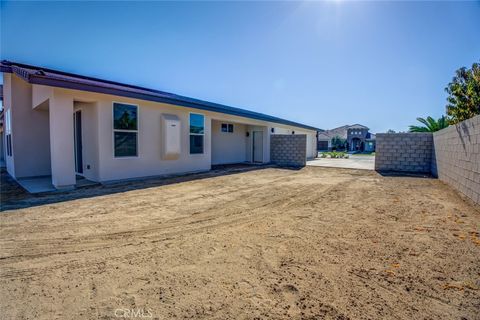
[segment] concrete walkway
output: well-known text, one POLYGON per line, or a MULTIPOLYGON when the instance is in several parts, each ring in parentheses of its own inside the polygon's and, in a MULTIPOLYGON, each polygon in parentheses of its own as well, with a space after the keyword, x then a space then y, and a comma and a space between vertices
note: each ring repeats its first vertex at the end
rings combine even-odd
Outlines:
POLYGON ((371 156, 365 155, 360 156, 350 155, 349 159, 341 159, 333 158, 335 159, 327 158, 317 158, 313 160, 307 161, 307 166, 335 167, 338 168, 362 169, 369 170, 374 170, 375 156, 371 156))
MULTIPOLYGON (((58 191, 52 184, 51 176, 40 176, 42 177, 24 178, 18 179, 17 182, 27 191, 32 194, 58 191)), ((90 186, 99 184, 99 183, 88 180, 80 176, 76 176, 76 183, 75 187, 78 188, 90 186)))
POLYGON ((42 177, 24 178, 18 179, 17 181, 24 189, 30 193, 39 193, 56 191, 55 187, 52 185, 52 181, 51 176, 40 176, 42 177))

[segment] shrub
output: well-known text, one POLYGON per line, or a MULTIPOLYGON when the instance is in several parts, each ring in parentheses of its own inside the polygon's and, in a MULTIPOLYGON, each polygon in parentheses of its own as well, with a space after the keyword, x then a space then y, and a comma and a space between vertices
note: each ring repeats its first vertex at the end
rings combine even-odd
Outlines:
POLYGON ((323 158, 328 158, 326 157, 333 158, 346 158, 350 157, 344 152, 338 152, 332 151, 334 152, 326 152, 322 153, 320 157, 323 158))

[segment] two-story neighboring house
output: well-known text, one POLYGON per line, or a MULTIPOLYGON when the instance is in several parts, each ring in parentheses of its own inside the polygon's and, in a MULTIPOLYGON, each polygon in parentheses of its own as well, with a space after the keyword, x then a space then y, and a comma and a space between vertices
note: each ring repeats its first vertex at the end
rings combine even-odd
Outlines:
POLYGON ((367 152, 371 152, 375 151, 375 135, 370 133, 368 127, 358 124, 354 124, 356 125, 349 126, 347 130, 347 142, 348 150, 350 151, 367 152))
POLYGON ((356 124, 352 125, 347 125, 318 133, 318 139, 317 146, 319 151, 328 151, 334 149, 339 149, 338 142, 343 141, 340 149, 344 149, 348 151, 357 152, 371 152, 375 151, 375 135, 369 132, 369 128, 360 124, 356 124), (335 139, 339 140, 335 144, 335 139))

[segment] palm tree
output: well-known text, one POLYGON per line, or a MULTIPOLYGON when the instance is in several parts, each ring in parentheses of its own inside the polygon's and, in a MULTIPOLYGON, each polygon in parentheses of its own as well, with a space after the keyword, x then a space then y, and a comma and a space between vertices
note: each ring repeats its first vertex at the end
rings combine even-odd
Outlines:
POLYGON ((425 125, 423 126, 415 126, 413 125, 409 126, 409 132, 433 132, 438 131, 447 127, 448 127, 448 123, 446 118, 447 117, 443 116, 437 120, 436 120, 429 116, 425 119, 420 117, 416 120, 425 125))

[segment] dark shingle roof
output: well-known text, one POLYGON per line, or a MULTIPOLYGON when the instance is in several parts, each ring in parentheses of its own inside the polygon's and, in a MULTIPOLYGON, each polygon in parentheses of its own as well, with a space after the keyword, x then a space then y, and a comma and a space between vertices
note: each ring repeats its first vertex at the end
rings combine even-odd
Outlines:
POLYGON ((351 126, 347 125, 345 125, 343 126, 328 130, 325 131, 326 135, 330 136, 330 138, 334 138, 334 137, 338 136, 343 139, 347 139, 347 129, 351 126))
POLYGON ((369 128, 363 125, 359 124, 355 124, 350 126, 349 125, 349 129, 369 129, 369 128))
POLYGON ((5 72, 14 73, 30 83, 93 92, 115 95, 144 100, 167 103, 187 107, 216 112, 276 123, 304 128, 309 130, 322 131, 321 129, 280 118, 256 112, 187 97, 157 90, 95 78, 29 65, 11 62, 3 60, 0 64, 0 71, 5 72))

